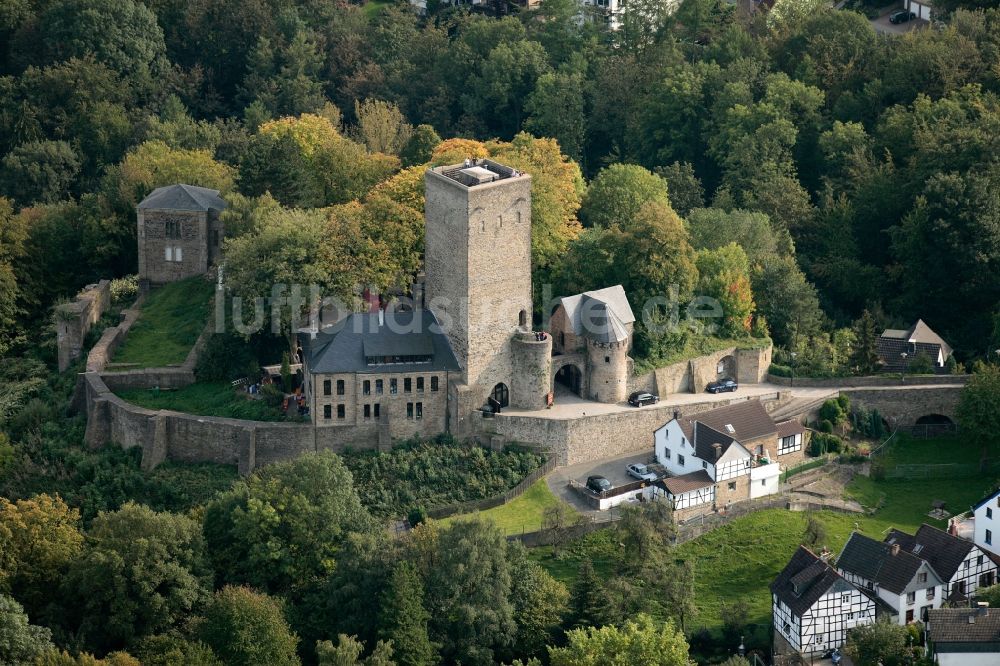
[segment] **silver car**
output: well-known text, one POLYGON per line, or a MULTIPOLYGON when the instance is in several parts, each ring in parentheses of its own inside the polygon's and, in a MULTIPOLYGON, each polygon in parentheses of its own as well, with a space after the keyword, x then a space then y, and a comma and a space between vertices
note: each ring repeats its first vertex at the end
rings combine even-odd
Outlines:
POLYGON ((654 481, 660 477, 648 468, 647 465, 640 463, 635 463, 627 466, 626 471, 628 475, 638 480, 647 481, 654 481))

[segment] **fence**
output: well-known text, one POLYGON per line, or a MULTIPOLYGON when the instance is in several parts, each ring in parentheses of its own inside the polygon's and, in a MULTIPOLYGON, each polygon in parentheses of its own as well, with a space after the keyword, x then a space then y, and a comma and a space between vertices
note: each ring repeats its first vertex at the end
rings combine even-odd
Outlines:
POLYGON ((829 460, 825 457, 821 457, 813 460, 808 461, 797 466, 789 469, 782 473, 780 480, 782 484, 786 483, 788 479, 803 472, 820 467, 826 464, 829 460))
POLYGON ((550 472, 556 467, 556 461, 554 456, 549 456, 548 460, 540 467, 532 472, 513 488, 501 494, 492 497, 453 504, 428 510, 427 515, 435 519, 442 519, 453 515, 485 510, 505 504, 520 496, 531 486, 550 472))
MULTIPOLYGON (((898 464, 885 471, 885 478, 922 479, 972 478, 980 476, 985 472, 980 465, 969 463, 943 463, 939 464, 898 464)), ((1000 465, 995 463, 988 466, 987 473, 994 473, 1000 469, 1000 465)))
POLYGON ((929 424, 919 424, 908 426, 901 426, 899 429, 914 438, 923 439, 945 436, 956 435, 958 432, 958 425, 954 423, 933 423, 929 424))

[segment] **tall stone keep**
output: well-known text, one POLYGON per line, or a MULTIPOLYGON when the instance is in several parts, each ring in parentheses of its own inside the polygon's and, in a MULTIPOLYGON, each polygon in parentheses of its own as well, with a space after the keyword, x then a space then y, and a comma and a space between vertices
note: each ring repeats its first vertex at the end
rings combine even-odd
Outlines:
POLYGON ((447 336, 462 370, 461 381, 453 387, 454 409, 451 425, 453 431, 462 432, 464 415, 485 405, 491 396, 504 406, 511 403, 512 365, 511 340, 517 332, 531 327, 531 177, 489 160, 469 160, 462 164, 433 168, 426 172, 425 303, 436 315, 447 336))
POLYGON ((205 273, 220 257, 224 230, 218 215, 227 207, 217 190, 181 184, 156 189, 137 205, 138 279, 147 284, 162 284, 205 273))

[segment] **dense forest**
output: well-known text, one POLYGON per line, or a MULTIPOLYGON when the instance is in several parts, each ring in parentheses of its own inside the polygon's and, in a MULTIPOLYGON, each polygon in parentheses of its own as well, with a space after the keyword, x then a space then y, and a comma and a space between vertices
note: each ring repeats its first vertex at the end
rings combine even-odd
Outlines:
MULTIPOLYGON (((477 664, 540 658, 553 665, 591 663, 604 644, 630 650, 643 663, 686 664, 690 628, 691 566, 671 557, 668 519, 655 511, 631 513, 618 533, 627 545, 608 581, 588 568, 569 591, 488 523, 461 521, 443 526, 430 522, 403 539, 390 538, 383 526, 391 497, 379 482, 332 455, 309 456, 237 481, 232 471, 167 466, 149 475, 139 470, 137 451, 84 451, 82 421, 66 415, 74 377, 54 371, 52 307, 96 279, 134 275, 137 269, 135 207, 155 186, 186 182, 223 191, 228 285, 233 296, 257 297, 276 283, 318 283, 328 292, 350 298, 359 283, 385 289, 406 284, 420 268, 423 244, 423 173, 427 166, 487 156, 532 174, 533 277, 541 315, 546 284, 553 296, 622 283, 637 312, 653 298, 686 303, 699 294, 721 302, 723 317, 710 328, 688 307, 681 327, 638 326, 635 351, 640 369, 701 349, 707 340, 772 339, 778 361, 796 360, 800 373, 841 374, 871 372, 870 350, 880 326, 903 328, 922 317, 954 347, 958 364, 984 360, 1000 348, 1000 10, 945 3, 929 28, 894 36, 877 34, 863 12, 837 11, 810 0, 779 0, 770 12, 747 13, 723 0, 630 0, 616 33, 582 13, 576 0, 544 0, 539 9, 494 17, 431 1, 425 17, 407 5, 381 2, 359 6, 329 0, 9 0, 0 4, 0 663, 105 664, 477 664)), ((236 336, 213 339, 206 356, 243 370, 255 361, 236 336)), ((233 367, 204 368, 222 381, 233 367)))

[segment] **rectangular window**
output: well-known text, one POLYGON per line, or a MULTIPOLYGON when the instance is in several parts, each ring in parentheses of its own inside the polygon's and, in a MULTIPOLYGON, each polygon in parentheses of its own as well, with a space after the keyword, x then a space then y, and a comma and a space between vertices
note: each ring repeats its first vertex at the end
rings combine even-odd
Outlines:
POLYGON ((986 518, 988 519, 992 519, 992 508, 988 507, 986 509, 986 518))
POLYGON ((366 403, 363 407, 363 415, 365 419, 370 419, 371 417, 371 405, 367 404, 366 403))
POLYGON ((917 577, 917 582, 920 583, 925 583, 927 580, 927 574, 925 573, 919 573, 917 577))
POLYGON ((801 435, 792 435, 779 439, 778 455, 781 455, 797 451, 801 449, 801 435))
POLYGON ((761 482, 760 481, 762 487, 766 487, 766 479, 762 479, 761 482))
POLYGON ((841 601, 842 604, 849 604, 851 600, 851 594, 849 593, 845 593, 847 594, 842 594, 841 601))
POLYGON ((971 563, 970 562, 969 560, 965 560, 963 563, 963 569, 967 569, 969 568, 971 563))
POLYGON ((985 543, 988 544, 992 544, 992 534, 991 530, 987 529, 985 532, 985 543))
POLYGON ((181 262, 183 257, 182 247, 174 247, 174 262, 181 262))
POLYGON ((665 459, 669 460, 671 457, 671 450, 668 448, 664 450, 665 455, 665 459))
POLYGON ((398 380, 395 378, 390 378, 390 394, 396 395, 398 391, 398 380))
POLYGON ((336 391, 338 396, 341 396, 345 394, 345 384, 344 380, 337 380, 337 386, 336 391))
POLYGON ((373 415, 375 419, 379 419, 380 417, 380 404, 376 402, 373 406, 373 415))
POLYGON ((679 454, 677 458, 678 462, 679 465, 684 466, 685 464, 685 460, 684 456, 679 454))
POLYGON ((370 395, 371 393, 371 384, 370 380, 364 380, 363 383, 363 394, 366 395, 370 395))
POLYGON ((422 402, 419 402, 415 403, 415 418, 418 419, 422 419, 422 402))
POLYGON ((413 403, 407 403, 406 412, 407 418, 412 420, 414 411, 414 407, 413 403))
POLYGON ((979 555, 977 558, 977 565, 982 565, 984 559, 982 555, 979 555))
POLYGON ((926 589, 926 599, 928 600, 932 600, 935 598, 936 592, 936 587, 931 587, 926 589))
POLYGON ((377 395, 383 394, 384 384, 383 379, 375 379, 375 391, 377 395))
POLYGON ((610 363, 610 358, 609 356, 605 356, 605 363, 610 363))
POLYGON ((416 389, 419 393, 424 391, 424 377, 417 377, 416 380, 416 389))
POLYGON ((323 395, 327 396, 331 395, 332 388, 332 384, 331 380, 323 380, 323 395))
POLYGON ((728 485, 728 490, 733 491, 737 490, 736 489, 736 482, 729 482, 728 485))
POLYGON ((913 604, 915 601, 915 592, 916 591, 907 593, 906 599, 906 603, 909 604, 913 604))
POLYGON ((436 376, 432 376, 430 383, 431 391, 434 392, 439 390, 439 378, 436 376))
POLYGON ((165 248, 165 261, 172 262, 173 260, 173 248, 169 246, 168 246, 166 247, 165 248))
POLYGON ((324 419, 328 420, 332 418, 332 405, 324 405, 323 412, 324 419))
POLYGON ((346 414, 345 405, 339 404, 337 407, 337 419, 346 419, 346 414))
POLYGON ((181 229, 179 221, 165 221, 165 238, 178 239, 181 237, 181 229))
POLYGON ((404 392, 408 393, 412 391, 412 381, 410 377, 406 377, 405 379, 404 377, 404 392))

